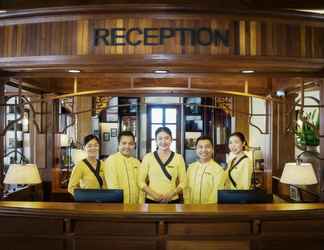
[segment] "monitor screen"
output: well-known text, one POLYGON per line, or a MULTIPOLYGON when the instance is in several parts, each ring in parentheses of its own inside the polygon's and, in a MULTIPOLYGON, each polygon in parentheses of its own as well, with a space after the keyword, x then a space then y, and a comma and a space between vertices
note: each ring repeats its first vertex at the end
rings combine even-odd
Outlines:
POLYGON ((218 203, 268 203, 272 203, 273 199, 273 198, 272 194, 268 194, 266 193, 262 190, 219 190, 218 193, 218 203))
POLYGON ((74 190, 74 197, 75 201, 80 202, 91 202, 110 203, 122 203, 123 201, 123 190, 117 189, 81 189, 79 188, 74 190))

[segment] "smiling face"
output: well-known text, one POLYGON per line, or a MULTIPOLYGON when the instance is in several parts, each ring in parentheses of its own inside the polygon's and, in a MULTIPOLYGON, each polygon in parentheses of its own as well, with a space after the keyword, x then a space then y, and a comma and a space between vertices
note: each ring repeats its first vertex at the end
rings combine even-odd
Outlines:
POLYGON ((119 146, 118 145, 119 152, 123 155, 127 157, 131 156, 133 151, 135 147, 135 143, 133 137, 131 136, 127 136, 123 135, 120 139, 119 146))
POLYGON ((199 140, 196 146, 196 151, 197 155, 199 158, 201 162, 207 162, 212 159, 213 153, 213 147, 212 143, 208 140, 199 140))
POLYGON ((99 144, 97 140, 95 139, 90 140, 87 144, 86 144, 84 148, 87 153, 88 157, 91 158, 96 158, 98 156, 99 152, 99 144))
POLYGON ((239 137, 234 135, 229 138, 229 148, 232 153, 236 155, 240 153, 244 150, 244 143, 239 137))
POLYGON ((160 150, 166 151, 171 149, 170 148, 172 141, 172 137, 167 133, 163 131, 160 131, 156 136, 156 143, 158 147, 159 151, 160 150))

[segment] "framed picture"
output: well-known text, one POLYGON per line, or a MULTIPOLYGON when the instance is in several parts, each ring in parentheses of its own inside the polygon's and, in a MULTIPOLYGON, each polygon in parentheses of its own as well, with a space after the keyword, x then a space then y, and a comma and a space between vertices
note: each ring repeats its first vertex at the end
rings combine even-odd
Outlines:
POLYGON ((294 201, 301 201, 300 194, 299 189, 298 191, 298 187, 292 186, 290 184, 289 189, 290 199, 294 201))
POLYGON ((99 130, 94 130, 94 132, 93 132, 95 136, 98 136, 96 137, 100 138, 100 135, 99 130))
POLYGON ((104 132, 103 135, 103 141, 108 142, 110 141, 110 133, 108 132, 104 132))
POLYGON ((110 133, 111 137, 117 137, 117 132, 118 132, 117 128, 111 128, 110 133))

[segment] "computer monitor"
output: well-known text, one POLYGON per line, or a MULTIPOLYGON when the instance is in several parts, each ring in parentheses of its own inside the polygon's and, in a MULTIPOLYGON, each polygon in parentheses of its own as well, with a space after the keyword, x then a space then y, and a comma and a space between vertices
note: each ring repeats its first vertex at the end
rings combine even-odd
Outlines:
POLYGON ((272 203, 273 199, 273 198, 272 194, 268 194, 266 193, 262 190, 219 190, 218 193, 218 203, 222 204, 248 203, 272 203))
POLYGON ((75 201, 80 202, 90 202, 109 203, 122 203, 123 201, 123 190, 117 189, 81 189, 79 188, 74 190, 74 197, 75 201))

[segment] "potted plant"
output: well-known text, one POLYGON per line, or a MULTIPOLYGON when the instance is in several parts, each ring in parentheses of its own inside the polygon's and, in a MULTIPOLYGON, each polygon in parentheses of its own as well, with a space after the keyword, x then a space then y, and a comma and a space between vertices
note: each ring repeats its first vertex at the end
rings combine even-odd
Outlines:
POLYGON ((300 149, 305 150, 314 151, 314 149, 316 149, 320 142, 318 134, 319 134, 319 127, 320 123, 319 118, 319 114, 318 109, 316 109, 311 112, 308 112, 304 114, 302 114, 302 119, 300 119, 297 123, 296 144, 300 149))

